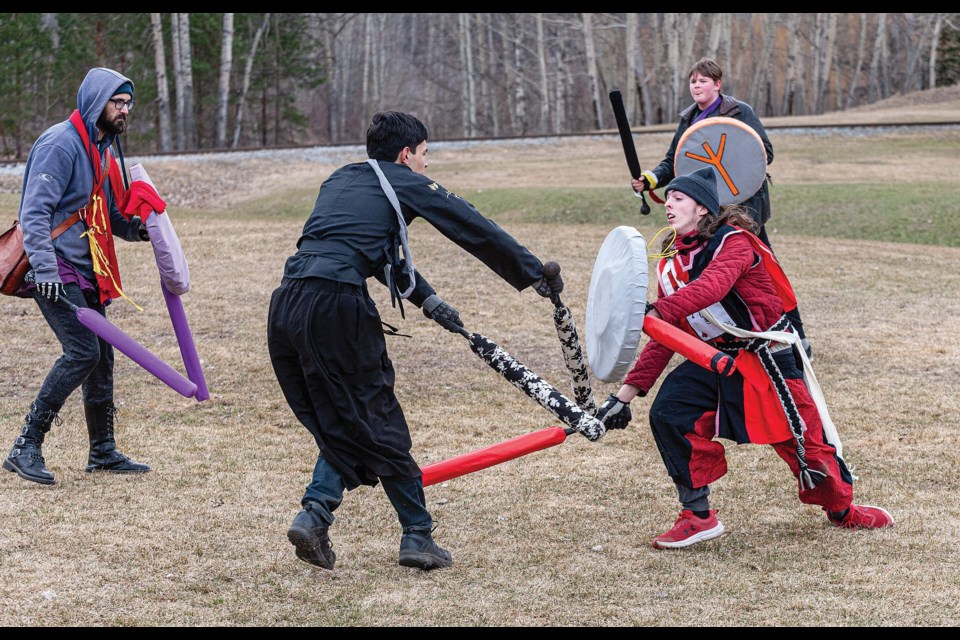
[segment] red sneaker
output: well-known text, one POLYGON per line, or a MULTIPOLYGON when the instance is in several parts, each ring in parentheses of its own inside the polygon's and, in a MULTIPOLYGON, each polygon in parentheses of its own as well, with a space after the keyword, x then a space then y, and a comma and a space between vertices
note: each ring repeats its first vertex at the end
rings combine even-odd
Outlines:
POLYGON ((724 525, 717 519, 715 510, 710 510, 708 518, 699 518, 691 510, 682 510, 677 520, 671 529, 652 540, 652 547, 662 549, 673 549, 687 547, 697 543, 716 538, 722 535, 724 531, 724 525))
POLYGON ((828 514, 828 518, 833 525, 851 529, 876 529, 894 526, 894 521, 890 513, 882 508, 874 506, 864 506, 852 504, 847 513, 843 518, 839 520, 835 519, 828 514))

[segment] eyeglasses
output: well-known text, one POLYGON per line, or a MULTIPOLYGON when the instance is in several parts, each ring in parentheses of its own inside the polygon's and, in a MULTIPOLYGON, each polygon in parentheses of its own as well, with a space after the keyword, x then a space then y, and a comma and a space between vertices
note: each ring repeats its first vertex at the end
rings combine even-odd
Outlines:
POLYGON ((116 98, 111 100, 113 104, 118 111, 122 111, 125 106, 130 113, 133 109, 135 104, 135 99, 130 99, 129 101, 122 99, 116 98))

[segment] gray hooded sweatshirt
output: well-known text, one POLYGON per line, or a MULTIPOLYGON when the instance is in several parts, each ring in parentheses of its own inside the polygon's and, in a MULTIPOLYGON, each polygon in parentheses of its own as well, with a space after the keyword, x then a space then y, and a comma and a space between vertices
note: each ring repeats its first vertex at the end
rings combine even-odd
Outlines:
MULTIPOLYGON (((94 183, 94 171, 79 134, 70 121, 66 120, 50 127, 36 140, 26 161, 19 212, 19 219, 24 235, 24 246, 37 282, 61 282, 56 256, 74 265, 90 282, 96 282, 87 238, 80 235, 87 230, 82 220, 73 225, 55 240, 51 241, 51 231, 89 202, 94 183)), ((90 138, 102 152, 112 144, 116 136, 108 133, 98 144, 97 121, 108 101, 122 84, 132 81, 114 70, 98 67, 89 71, 80 86, 77 98, 78 107, 90 138)), ((103 189, 108 203, 113 234, 127 241, 138 241, 139 219, 129 222, 120 214, 107 179, 103 189)))

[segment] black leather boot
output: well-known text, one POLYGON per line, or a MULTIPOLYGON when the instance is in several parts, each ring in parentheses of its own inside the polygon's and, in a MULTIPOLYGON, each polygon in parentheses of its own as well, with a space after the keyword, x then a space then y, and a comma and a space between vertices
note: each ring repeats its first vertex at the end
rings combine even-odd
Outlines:
POLYGON ((295 518, 288 531, 288 539, 296 548, 296 556, 303 561, 325 569, 333 570, 336 558, 328 533, 328 526, 318 513, 316 503, 307 502, 295 518))
POLYGON ((30 411, 25 417, 25 421, 20 434, 15 441, 10 453, 2 465, 4 469, 16 473, 23 479, 41 484, 49 485, 55 482, 54 475, 46 468, 44 459, 42 455, 41 446, 54 420, 61 424, 57 411, 35 400, 30 411))
POLYGON ((399 557, 399 564, 402 566, 418 568, 427 571, 451 566, 453 562, 451 554, 446 550, 438 546, 433 539, 430 530, 424 531, 414 531, 404 532, 401 538, 399 557))
POLYGON ((116 407, 112 405, 91 406, 85 404, 84 408, 90 443, 89 459, 86 468, 87 473, 97 470, 118 473, 144 473, 151 470, 149 466, 132 460, 117 450, 114 435, 114 422, 117 411, 116 407))

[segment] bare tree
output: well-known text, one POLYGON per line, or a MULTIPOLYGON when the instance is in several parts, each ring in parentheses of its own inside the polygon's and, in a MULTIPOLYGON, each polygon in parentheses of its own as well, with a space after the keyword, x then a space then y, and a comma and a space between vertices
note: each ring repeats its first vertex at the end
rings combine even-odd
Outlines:
POLYGON ((859 24, 860 22, 859 36, 857 39, 857 51, 853 74, 849 84, 846 100, 844 104, 844 108, 849 108, 853 103, 856 95, 860 88, 859 81, 860 75, 863 67, 868 30, 868 13, 859 13, 859 24))
POLYGON ((84 41, 93 60, 141 75, 146 64, 153 64, 158 78, 156 100, 143 99, 142 114, 155 122, 156 148, 238 145, 256 135, 260 143, 273 142, 283 132, 307 130, 309 142, 355 142, 371 108, 407 108, 429 123, 434 136, 520 135, 606 128, 611 118, 604 91, 614 85, 622 88, 632 121, 648 125, 676 121, 679 110, 689 105, 686 76, 692 62, 704 55, 718 60, 724 70, 724 92, 748 100, 761 115, 798 115, 852 107, 902 92, 936 86, 944 63, 938 43, 947 29, 955 29, 956 13, 378 13, 253 14, 147 14, 121 19, 103 14, 72 14, 69 31, 63 14, 0 14, 0 24, 40 30, 8 44, 7 113, 20 113, 16 96, 42 96, 37 112, 15 120, 0 137, 17 125, 29 131, 62 107, 64 75, 76 72, 76 64, 60 60, 84 41), (258 87, 260 118, 251 123, 249 93, 258 87), (125 38, 149 21, 150 39, 125 38))
POLYGON ((604 129, 604 104, 601 98, 601 84, 598 69, 597 55, 593 30, 593 13, 581 13, 585 52, 586 56, 586 71, 589 82, 595 117, 595 126, 600 129, 604 129))
POLYGON ((363 68, 361 90, 361 100, 362 104, 369 104, 371 101, 371 85, 375 82, 373 76, 372 68, 374 61, 373 49, 374 45, 374 29, 373 25, 374 13, 366 13, 364 32, 363 61, 363 68))
POLYGON ((887 86, 884 80, 888 77, 886 67, 887 60, 886 13, 877 13, 877 26, 869 72, 868 85, 868 101, 874 101, 887 96, 887 86))
POLYGON ((536 23, 536 45, 538 62, 540 95, 540 129, 541 133, 547 133, 549 130, 550 95, 548 83, 547 61, 544 22, 544 13, 535 13, 536 23))
POLYGON ((462 130, 465 137, 472 137, 476 135, 477 129, 477 100, 475 88, 475 79, 473 49, 472 44, 470 13, 459 13, 460 50, 461 68, 463 72, 464 80, 463 85, 465 102, 462 106, 462 130))
POLYGON ((500 84, 493 79, 502 76, 500 70, 502 66, 497 55, 496 43, 497 37, 494 27, 494 14, 486 14, 486 29, 488 42, 487 49, 487 64, 490 80, 490 114, 493 136, 499 136, 501 132, 501 99, 500 84))
POLYGON ((932 29, 931 39, 928 60, 928 87, 932 89, 937 86, 936 66, 937 60, 937 53, 939 41, 944 19, 943 13, 936 13, 932 29))
POLYGON ((222 148, 226 147, 228 111, 230 88, 230 79, 232 71, 232 55, 234 32, 234 13, 225 13, 223 19, 220 68, 218 88, 218 107, 216 121, 216 146, 222 148))
POLYGON ((509 73, 511 88, 508 94, 511 98, 510 105, 511 128, 515 134, 524 135, 527 131, 527 97, 524 85, 523 70, 523 50, 521 45, 523 34, 520 22, 515 20, 513 24, 505 23, 505 29, 511 29, 511 37, 503 37, 503 46, 506 54, 504 58, 512 62, 509 68, 509 73))
POLYGON ((677 119, 679 112, 680 90, 682 74, 680 56, 681 27, 679 14, 669 13, 664 16, 663 30, 666 40, 666 51, 667 67, 664 72, 668 76, 667 89, 663 97, 663 105, 664 121, 671 122, 677 119))
POLYGON ((183 91, 184 119, 184 136, 186 147, 191 149, 197 147, 197 132, 194 105, 194 96, 192 50, 190 36, 190 13, 180 13, 179 18, 179 26, 178 35, 180 42, 180 54, 181 58, 180 71, 182 78, 180 85, 183 91))
POLYGON ((561 33, 556 34, 558 42, 557 46, 551 47, 554 59, 553 64, 555 79, 553 86, 553 105, 552 126, 554 132, 560 133, 567 127, 568 97, 572 93, 573 77, 569 60, 567 53, 573 48, 564 46, 564 39, 561 33))
POLYGON ((730 14, 726 13, 713 14, 710 26, 706 56, 715 59, 720 58, 722 50, 725 50, 729 57, 729 44, 731 37, 731 23, 730 14))
MULTIPOLYGON (((702 57, 702 53, 694 54, 694 46, 699 43, 698 32, 702 18, 702 13, 686 13, 684 14, 679 14, 678 22, 681 33, 680 42, 681 42, 680 59, 682 64, 686 70, 690 68, 696 60, 702 57)), ((684 73, 684 80, 688 79, 684 73)))
POLYGON ((814 88, 813 109, 814 113, 821 113, 826 107, 827 95, 835 50, 837 24, 836 13, 818 13, 815 18, 815 30, 814 35, 815 41, 814 72, 811 80, 814 88))
POLYGON ((355 109, 350 108, 351 103, 355 103, 356 97, 350 91, 355 82, 356 73, 362 74, 362 69, 357 69, 357 57, 356 50, 360 46, 361 38, 355 32, 366 27, 359 20, 347 27, 344 45, 340 50, 338 58, 338 64, 342 69, 340 76, 340 101, 339 105, 340 119, 338 127, 340 134, 339 140, 343 141, 349 138, 348 132, 354 130, 355 122, 351 121, 348 124, 348 118, 355 115, 355 109))
POLYGON ((639 15, 635 13, 626 13, 625 41, 626 61, 626 91, 625 102, 630 123, 637 122, 637 74, 639 39, 639 15))
POLYGON ((801 41, 800 32, 800 15, 795 13, 787 13, 784 18, 785 32, 788 44, 786 63, 784 73, 784 80, 782 98, 779 115, 792 115, 797 103, 796 91, 800 83, 800 45, 801 41))
POLYGON ((244 117, 244 107, 246 102, 246 98, 250 87, 253 65, 260 42, 266 29, 269 25, 272 14, 266 13, 251 42, 250 47, 245 57, 243 77, 241 83, 240 91, 237 97, 237 109, 231 146, 234 148, 238 147, 241 135, 244 117))
POLYGON ((180 13, 171 13, 172 49, 172 62, 174 78, 175 95, 176 145, 177 150, 184 150, 186 146, 185 125, 185 89, 183 85, 184 76, 181 71, 182 65, 182 57, 180 52, 181 44, 179 36, 180 13))
POLYGON ((772 112, 771 104, 770 72, 773 48, 775 43, 776 30, 772 27, 776 14, 764 13, 755 14, 758 31, 761 35, 760 46, 756 57, 753 61, 754 65, 754 74, 746 90, 745 99, 754 106, 759 116, 772 112))
MULTIPOLYGON (((649 83, 651 74, 645 61, 644 48, 644 41, 649 42, 648 50, 657 52, 658 42, 656 36, 659 31, 655 24, 651 25, 646 38, 641 38, 641 14, 633 14, 636 18, 635 27, 635 34, 632 39, 636 40, 635 51, 636 58, 635 63, 635 75, 631 79, 635 78, 635 83, 638 88, 642 110, 642 123, 648 126, 654 124, 654 110, 649 83)), ((628 19, 628 31, 630 22, 628 19)))
POLYGON ((160 139, 160 150, 165 152, 173 149, 168 82, 166 70, 166 60, 164 40, 162 25, 162 13, 150 13, 151 31, 154 50, 154 57, 157 92, 158 123, 160 139))

